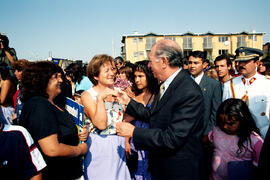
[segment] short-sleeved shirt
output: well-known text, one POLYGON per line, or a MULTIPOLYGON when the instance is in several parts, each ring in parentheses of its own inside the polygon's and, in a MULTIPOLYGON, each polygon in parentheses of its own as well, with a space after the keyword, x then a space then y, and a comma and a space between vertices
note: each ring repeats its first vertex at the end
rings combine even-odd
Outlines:
POLYGON ((7 177, 10 179, 21 179, 19 180, 29 179, 35 175, 46 166, 46 164, 40 152, 35 145, 33 140, 30 135, 25 128, 20 126, 4 125, 4 128, 0 130, 0 173, 1 177, 7 177))
MULTIPOLYGON (((75 123, 71 115, 65 110, 61 111, 55 106, 51 104, 48 100, 44 98, 39 96, 35 96, 30 99, 24 103, 20 119, 20 124, 24 126, 29 131, 37 145, 39 140, 54 134, 57 134, 59 143, 70 145, 77 146, 79 142, 78 133, 75 123)), ((46 170, 43 174, 43 179, 74 179, 80 177, 82 174, 82 165, 80 157, 67 158, 65 157, 49 157, 43 154, 46 162, 48 166, 46 170)))
MULTIPOLYGON (((11 67, 11 63, 10 61, 3 50, 1 48, 0 51, 0 62, 5 62, 10 69, 11 67)), ((14 61, 18 61, 17 60, 16 52, 14 48, 9 48, 9 52, 11 56, 12 56, 14 61)), ((10 74, 12 75, 13 74, 12 70, 10 70, 10 74)))
POLYGON ((214 179, 219 180, 226 179, 227 175, 227 163, 233 161, 245 161, 252 160, 254 166, 257 166, 261 149, 263 144, 263 140, 257 133, 253 132, 250 136, 251 143, 244 142, 246 149, 243 149, 241 153, 237 153, 239 148, 238 145, 239 137, 236 135, 229 135, 222 131, 219 127, 215 126, 208 136, 210 141, 213 142, 214 148, 214 152, 212 160, 212 166, 214 179))
MULTIPOLYGON (((11 65, 10 61, 3 50, 0 50, 0 62, 5 62, 8 66, 12 66, 11 65)), ((18 60, 17 59, 16 52, 14 48, 9 48, 9 52, 12 57, 13 57, 14 61, 18 60)))
POLYGON ((81 81, 79 82, 81 83, 76 82, 75 87, 75 92, 80 90, 84 90, 84 91, 89 89, 93 87, 93 85, 91 81, 90 81, 88 77, 84 76, 83 76, 81 81))

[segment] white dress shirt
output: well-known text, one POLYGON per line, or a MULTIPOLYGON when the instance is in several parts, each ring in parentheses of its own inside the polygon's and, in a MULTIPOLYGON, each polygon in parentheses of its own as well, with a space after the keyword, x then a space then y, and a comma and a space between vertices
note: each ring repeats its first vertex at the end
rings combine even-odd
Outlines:
POLYGON ((169 78, 164 81, 165 89, 163 95, 165 93, 170 84, 181 70, 183 69, 181 68, 179 68, 176 72, 172 74, 169 78))
POLYGON ((191 78, 199 85, 202 78, 204 74, 203 72, 195 78, 191 75, 191 78))

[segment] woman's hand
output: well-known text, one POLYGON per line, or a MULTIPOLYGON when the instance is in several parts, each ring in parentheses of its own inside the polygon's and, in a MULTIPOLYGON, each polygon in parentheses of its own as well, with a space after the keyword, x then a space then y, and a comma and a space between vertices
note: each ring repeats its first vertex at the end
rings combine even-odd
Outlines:
POLYGON ((80 141, 86 141, 88 137, 89 133, 87 129, 87 127, 88 126, 84 125, 83 130, 80 132, 78 134, 80 141))
POLYGON ((127 138, 126 136, 125 141, 125 152, 127 159, 129 156, 130 154, 131 156, 131 147, 129 141, 130 138, 127 138))
POLYGON ((79 144, 78 147, 79 147, 81 151, 80 155, 85 155, 88 151, 88 145, 85 143, 81 143, 83 144, 79 144))
POLYGON ((106 100, 110 102, 111 102, 115 99, 111 97, 116 97, 117 94, 116 91, 110 88, 106 88, 101 94, 100 92, 100 96, 99 94, 97 98, 100 100, 104 100, 102 101, 106 100))
POLYGON ((136 98, 135 97, 134 91, 133 93, 131 87, 128 87, 125 91, 128 96, 128 97, 132 98, 136 98))
POLYGON ((129 96, 126 94, 127 93, 121 90, 116 90, 117 96, 117 100, 120 104, 127 105, 128 105, 129 101, 130 103, 130 99, 129 96))

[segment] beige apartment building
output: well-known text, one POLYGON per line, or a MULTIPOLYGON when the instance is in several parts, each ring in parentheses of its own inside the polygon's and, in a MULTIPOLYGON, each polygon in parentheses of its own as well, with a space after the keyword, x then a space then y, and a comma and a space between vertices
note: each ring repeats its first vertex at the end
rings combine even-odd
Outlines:
POLYGON ((121 49, 122 56, 127 60, 133 63, 138 61, 147 59, 150 52, 152 46, 158 41, 162 39, 170 39, 176 41, 179 45, 183 51, 184 56, 188 56, 191 51, 199 50, 204 51, 207 55, 207 59, 213 61, 218 55, 225 54, 235 54, 235 50, 239 47, 243 46, 257 48, 262 50, 263 46, 263 37, 264 33, 252 32, 244 32, 237 33, 214 33, 210 32, 204 33, 195 33, 189 32, 181 34, 156 34, 152 33, 144 34, 140 34, 136 32, 134 34, 126 35, 122 35, 122 43, 124 44, 121 49))

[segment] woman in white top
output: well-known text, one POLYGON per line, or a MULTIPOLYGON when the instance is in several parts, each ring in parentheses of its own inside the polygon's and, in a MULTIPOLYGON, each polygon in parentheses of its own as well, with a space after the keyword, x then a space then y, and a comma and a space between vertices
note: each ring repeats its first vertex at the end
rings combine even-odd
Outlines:
POLYGON ((85 157, 85 179, 93 179, 97 180, 102 179, 113 179, 117 180, 122 179, 130 179, 130 175, 126 165, 125 150, 125 139, 116 135, 115 124, 123 119, 124 110, 123 106, 114 101, 114 97, 109 94, 113 94, 113 87, 115 76, 112 64, 113 58, 107 55, 102 54, 94 57, 87 66, 87 75, 94 85, 93 87, 83 93, 81 97, 82 103, 85 108, 85 114, 90 120, 90 131, 87 143, 89 146, 89 150, 85 157))

